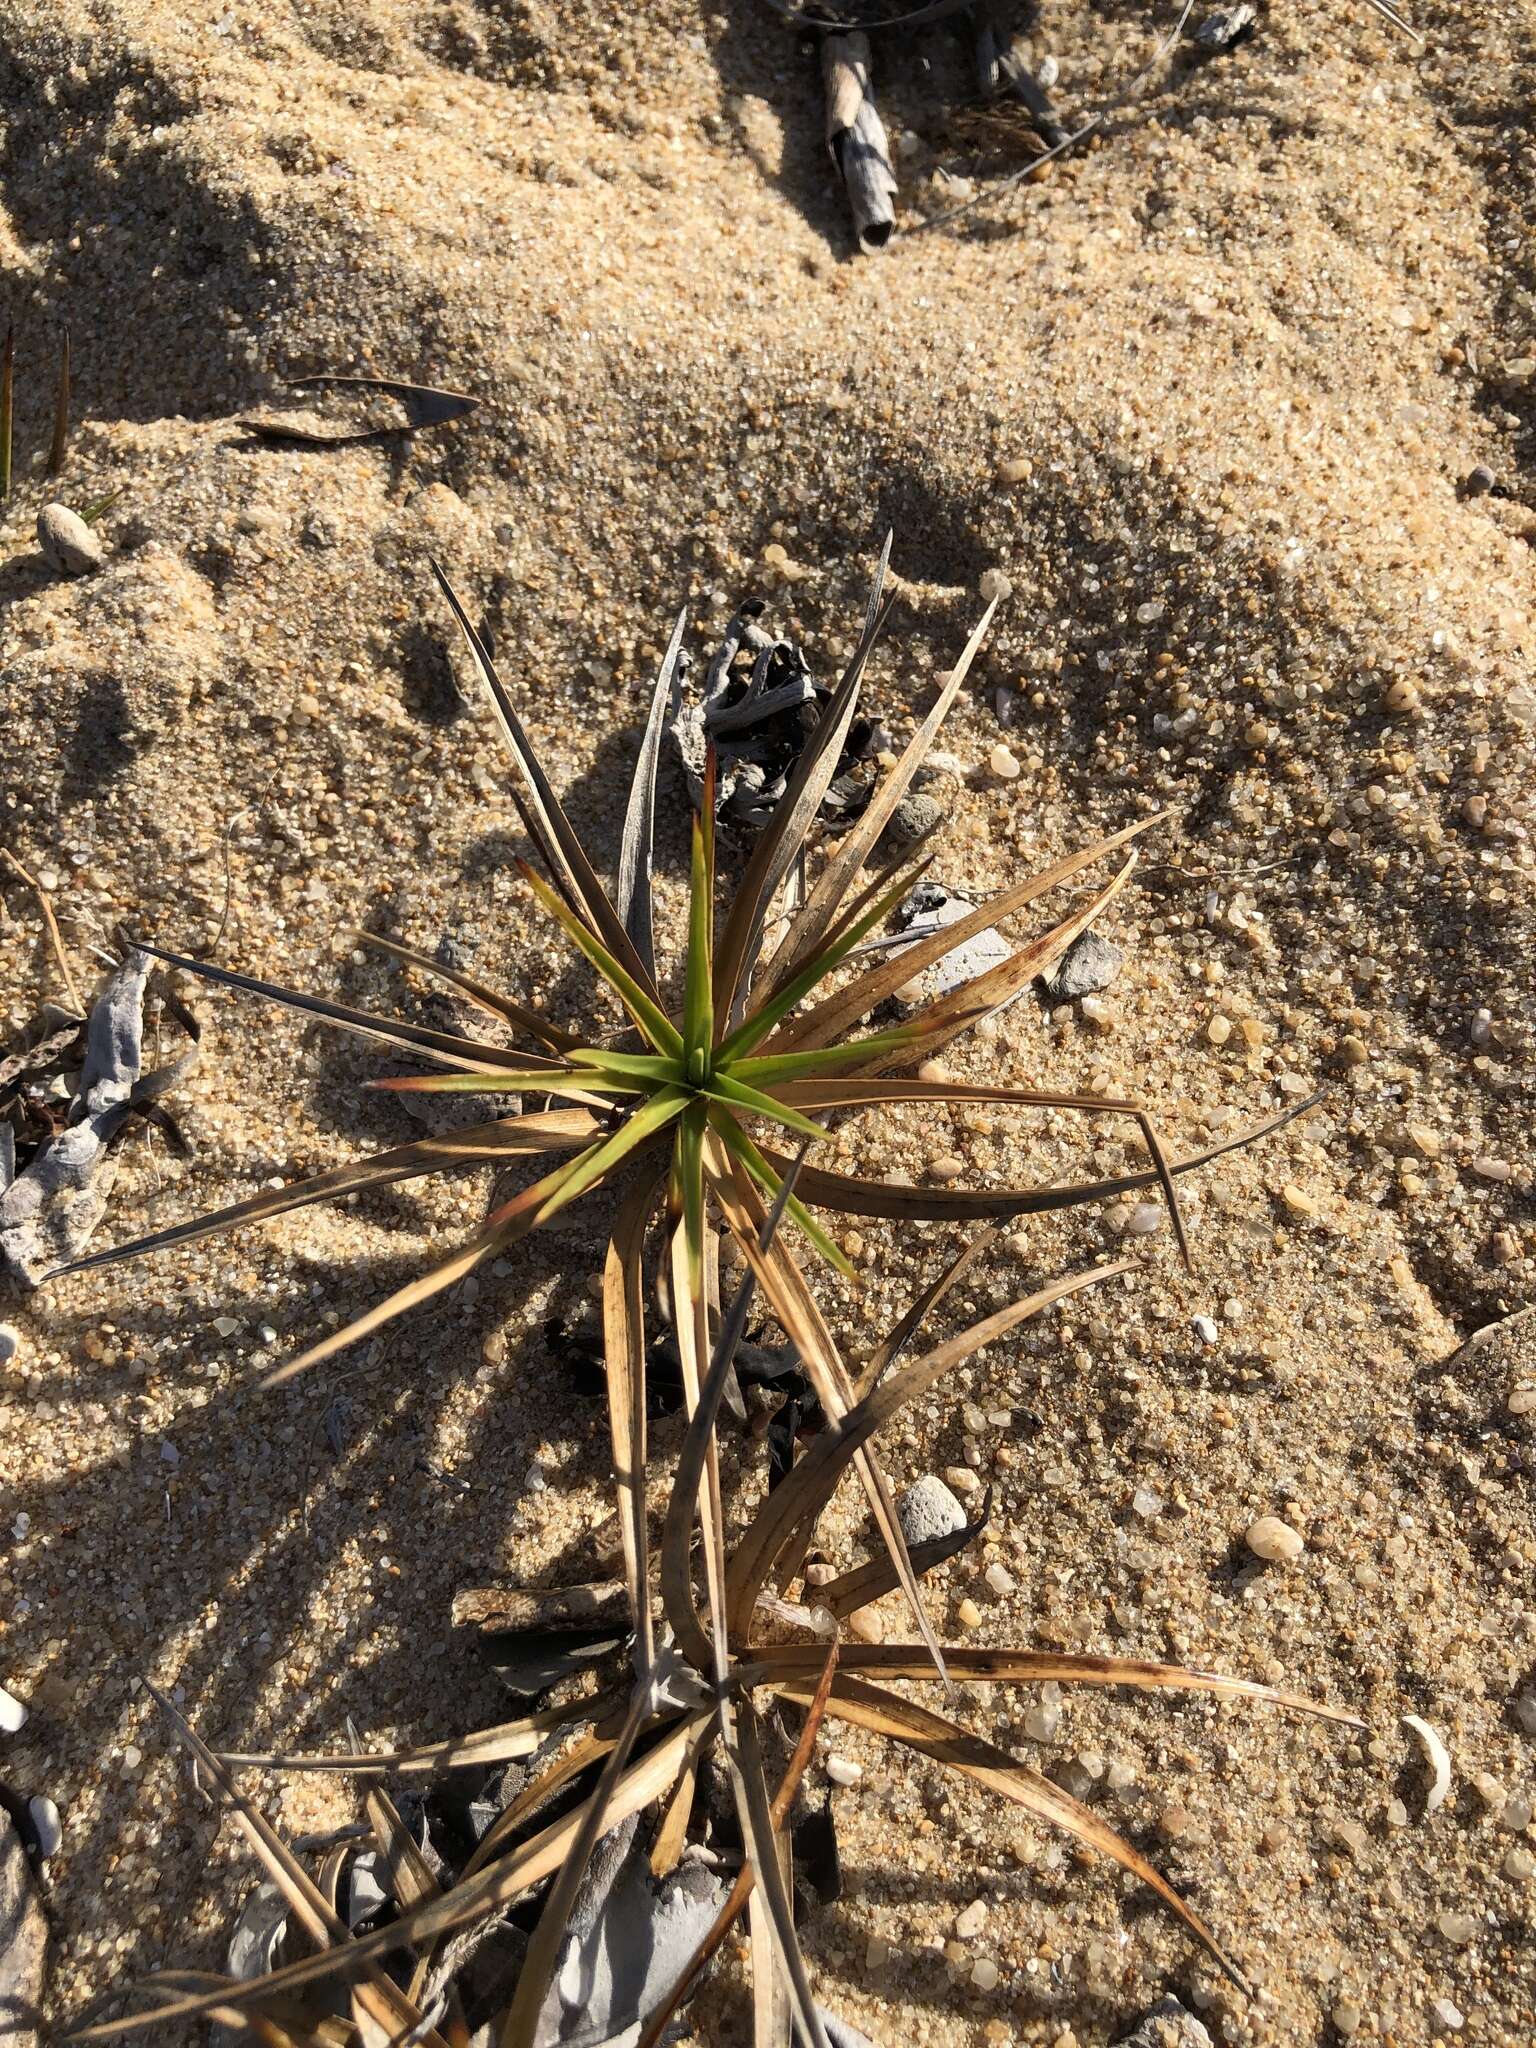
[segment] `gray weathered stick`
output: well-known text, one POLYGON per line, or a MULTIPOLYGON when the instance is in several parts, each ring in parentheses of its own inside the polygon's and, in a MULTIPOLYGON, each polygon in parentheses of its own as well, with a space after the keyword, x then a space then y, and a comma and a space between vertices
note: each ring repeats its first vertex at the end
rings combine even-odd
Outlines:
POLYGON ((894 200, 897 184, 890 160, 886 134, 871 93, 869 37, 861 33, 826 36, 822 48, 828 146, 844 183, 861 247, 869 251, 886 245, 894 227, 894 200))

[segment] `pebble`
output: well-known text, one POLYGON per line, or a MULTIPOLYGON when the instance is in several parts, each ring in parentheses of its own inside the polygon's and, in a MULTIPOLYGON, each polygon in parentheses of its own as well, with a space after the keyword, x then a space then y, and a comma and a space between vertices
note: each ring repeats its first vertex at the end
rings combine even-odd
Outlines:
POLYGON ((1227 1042, 1231 1034, 1232 1026, 1230 1020, 1223 1015, 1217 1014, 1210 1018, 1206 1028, 1206 1035, 1210 1043, 1219 1047, 1227 1042))
POLYGON ((1011 580, 1001 569, 994 567, 983 572, 979 584, 980 596, 987 603, 1004 600, 1013 594, 1011 580))
POLYGON ((1082 934, 1069 946, 1058 963, 1041 976, 1043 986, 1054 1001, 1071 1001, 1096 994, 1112 984, 1124 964, 1125 954, 1122 948, 1090 931, 1082 934))
POLYGON ((91 528, 79 515, 60 503, 51 502, 44 505, 37 514, 36 533, 40 549, 51 567, 63 575, 82 575, 101 568, 105 558, 101 543, 91 528))
POLYGON ((955 1919, 955 1935, 962 1940, 969 1940, 979 1934, 988 1917, 988 1907, 985 1901, 978 1898, 960 1912, 955 1919))
POLYGON ((944 1469, 943 1478, 952 1491, 962 1494, 975 1494, 982 1491, 982 1482, 976 1471, 967 1466, 953 1466, 944 1469))
POLYGON ((213 1319, 213 1327, 216 1333, 223 1338, 228 1338, 234 1335, 240 1327, 238 1319, 224 1314, 213 1319))
POLYGON ((1464 2026, 1464 2016, 1450 1999, 1442 1997, 1431 2002, 1430 2014, 1436 2028, 1443 2032, 1457 2032, 1464 2026))
POLYGON ((1005 1598, 1016 1590, 1016 1581, 1011 1573, 1001 1563, 994 1563, 988 1567, 984 1575, 987 1587, 997 1598, 1005 1598))
POLYGON ((1100 997, 1089 995, 1081 1000, 1081 1011, 1086 1020, 1100 1027, 1106 1026, 1112 1021, 1113 1011, 1100 997))
POLYGON ((1306 1218, 1314 1218, 1318 1213, 1318 1205, 1316 1200, 1294 1183, 1287 1183, 1281 1189, 1281 1200, 1293 1213, 1306 1218))
POLYGON ((52 1799, 38 1794, 29 1800, 28 1810, 37 1844, 38 1854, 45 1861, 57 1854, 62 1843, 62 1827, 58 1807, 52 1799))
POLYGON ((827 1777, 836 1785, 850 1787, 860 1781, 863 1775, 862 1766, 850 1759, 834 1754, 827 1757, 825 1767, 827 1777))
POLYGON ((1444 1801, 1450 1789, 1451 1777, 1451 1761, 1450 1754, 1441 1736, 1427 1721, 1414 1713, 1402 1716, 1402 1725, 1415 1735, 1422 1747, 1430 1767, 1430 1782, 1425 1796, 1424 1811, 1426 1816, 1435 1812, 1444 1801))
POLYGON ((945 814, 942 804, 932 795, 919 792, 906 795, 894 808, 885 828, 885 836, 899 845, 912 845, 926 838, 944 822, 945 814))
POLYGON ((1366 1064, 1369 1059, 1369 1051, 1363 1040, 1352 1034, 1344 1037, 1340 1047, 1342 1058, 1347 1066, 1354 1067, 1366 1064))
POLYGON ((1061 1722, 1061 1697, 1059 1684, 1049 1680, 1041 1689, 1040 1698, 1026 1712, 1023 1718, 1024 1731, 1031 1741, 1048 1744, 1056 1738, 1061 1722))
POLYGON ((1514 1702, 1514 1712, 1516 1720, 1523 1732, 1529 1735, 1536 1735, 1536 1693, 1528 1693, 1516 1698, 1514 1702))
POLYGON ((884 1641, 885 1631, 884 1620, 878 1607, 872 1605, 855 1611, 848 1617, 847 1624, 849 1632, 855 1639, 868 1643, 879 1643, 884 1641))
POLYGON ((1163 1512, 1165 1505, 1163 1498, 1154 1491, 1144 1487, 1138 1486, 1133 1494, 1131 1504, 1133 1512, 1141 1519, 1154 1519, 1163 1512))
POLYGON ((999 780, 1010 781, 1017 779, 1021 772, 1021 764, 1010 748, 1000 741, 991 748, 987 757, 989 772, 999 780))
POLYGON ((1524 1847, 1517 1846, 1510 1849, 1504 1859, 1503 1868, 1507 1877, 1519 1882, 1528 1882, 1536 1872, 1536 1858, 1524 1847))
POLYGON ((1004 458, 998 465, 997 473, 999 481, 1005 485, 1011 486, 1028 480, 1033 475, 1033 465, 1029 458, 1022 457, 1004 458))
POLYGON ((1478 1922, 1468 1914, 1446 1909, 1438 1915, 1435 1923, 1440 1934, 1448 1942, 1457 1946, 1462 1946, 1470 1942, 1478 1932, 1478 1922))
POLYGON ((1194 1317, 1192 1326, 1196 1335, 1205 1346, 1212 1347, 1217 1343, 1219 1334, 1218 1326, 1212 1318, 1204 1314, 1194 1317))
POLYGON ((944 1184, 954 1181, 964 1172, 965 1162, 959 1156, 952 1154, 938 1154, 929 1159, 927 1171, 933 1181, 944 1184))
POLYGON ((1299 1532, 1278 1517, 1268 1515, 1259 1518, 1247 1529, 1245 1540, 1248 1548, 1256 1556, 1268 1562, 1293 1561, 1305 1548, 1305 1540, 1299 1532))
POLYGON ((983 1618, 981 1610, 973 1600, 968 1597, 960 1601, 957 1611, 957 1617, 961 1626, 968 1630, 972 1630, 980 1626, 983 1618))
POLYGON ((1471 1170, 1480 1177, 1495 1182, 1506 1182, 1512 1178, 1513 1168, 1508 1162, 1486 1156, 1477 1156, 1471 1162, 1471 1170))
POLYGON ((17 1355, 20 1347, 20 1335, 15 1326, 8 1324, 0 1324, 0 1365, 6 1364, 17 1355))
POLYGON ((1473 466, 1464 477, 1462 486, 1464 495, 1470 498, 1485 495, 1496 487, 1497 479, 1495 472, 1486 464, 1479 463, 1473 466))
POLYGON ((28 1711, 24 1704, 4 1687, 0 1685, 0 1732, 11 1734, 18 1733, 28 1720, 28 1711))
POLYGON ((897 1499, 897 1518, 909 1547, 956 1533, 965 1527, 967 1519, 965 1509, 953 1491, 936 1475, 926 1475, 902 1492, 897 1499))
POLYGON ((1131 1210, 1124 1223, 1125 1233, 1134 1236, 1150 1235, 1162 1229, 1165 1219, 1165 1211, 1160 1203, 1139 1203, 1131 1210))
POLYGON ((973 1987, 983 1992, 989 1992, 995 1989, 1000 1980, 1000 1971, 996 1963, 987 1958, 979 1958, 972 1967, 971 1980, 973 1987))
POLYGON ((1351 2002, 1343 2001, 1334 2007, 1331 2016, 1332 2025, 1338 2034, 1346 2039, 1352 2037, 1359 2029, 1362 2019, 1361 2009, 1351 2002))
POLYGON ((1176 1997, 1169 1995, 1161 2000, 1133 2031, 1117 2040, 1116 2048, 1211 2048, 1211 2036, 1203 2023, 1185 2008, 1176 1997))

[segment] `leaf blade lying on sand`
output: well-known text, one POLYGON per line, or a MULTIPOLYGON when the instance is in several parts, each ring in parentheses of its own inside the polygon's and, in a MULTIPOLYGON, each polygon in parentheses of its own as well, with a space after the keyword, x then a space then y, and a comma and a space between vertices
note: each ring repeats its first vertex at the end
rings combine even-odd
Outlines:
MULTIPOLYGON (((973 1779, 1106 1855, 1152 1888, 1239 1989, 1251 1996, 1251 1986, 1206 1923, 1137 1849, 1079 1802, 1012 1755, 932 1711, 841 1671, 835 1679, 828 1711, 834 1717, 883 1735, 973 1779)), ((788 1696, 802 1697, 798 1688, 788 1696)))
POLYGON ((233 1205, 118 1246, 84 1256, 54 1270, 61 1275, 140 1256, 292 1212, 312 1204, 422 1176, 521 1156, 588 1147, 601 1129, 586 1111, 561 1110, 502 1119, 406 1144, 274 1189, 265 1189, 233 1205))

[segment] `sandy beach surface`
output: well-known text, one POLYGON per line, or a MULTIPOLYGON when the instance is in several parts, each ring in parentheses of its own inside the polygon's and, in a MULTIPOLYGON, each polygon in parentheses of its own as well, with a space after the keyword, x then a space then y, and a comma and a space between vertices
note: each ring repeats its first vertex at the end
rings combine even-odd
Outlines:
MULTIPOLYGON (((465 1014, 355 943, 359 924, 453 956, 572 1022, 591 999, 519 882, 507 769, 430 580, 434 554, 490 624, 533 735, 601 864, 610 864, 642 707, 679 607, 699 653, 749 593, 834 676, 888 527, 899 602, 868 695, 899 746, 999 583, 1009 592, 926 785, 947 814, 933 873, 972 897, 1156 809, 1137 876, 1103 921, 1126 961, 1091 1010, 1025 1000, 950 1060, 956 1074, 1134 1093, 1182 1151, 1320 1089, 1305 1117, 1186 1182, 1197 1266, 1181 1269, 1166 1225, 1134 1239, 1147 1268, 988 1351, 887 1435, 896 1479, 970 1463, 996 1488, 987 1537, 927 1584, 934 1621, 965 1639, 1170 1657, 1290 1685, 1364 1716, 1367 1734, 1203 1700, 1068 1694, 1049 1742, 1027 1732, 1036 1695, 961 1688, 960 1717, 1054 1771, 1157 1858, 1259 1981, 1245 2000, 1141 1892, 976 1789, 841 1730, 832 1746, 864 1775, 833 1791, 846 1891, 803 1930, 820 1997, 879 2045, 1107 2044, 1171 1990, 1233 2047, 1536 2038, 1536 1322, 1465 1343, 1533 1299, 1533 887, 1536 7, 1416 5, 1422 50, 1344 0, 1290 0, 1221 60, 1180 52, 1074 161, 940 231, 911 231, 1018 160, 960 131, 971 57, 951 23, 878 45, 876 82, 902 185, 897 239, 860 259, 823 150, 815 50, 763 5, 594 9, 565 0, 238 0, 192 13, 140 0, 0 4, 0 254, 17 342, 17 474, 0 550, 4 843, 43 881, 82 979, 120 925, 257 975, 455 1026, 465 1014), (475 395, 469 420, 333 450, 263 444, 239 422, 294 408, 285 378, 323 370, 403 377, 475 395), (63 579, 34 551, 43 497, 81 508, 112 491, 98 573, 63 579), (39 475, 59 331, 70 329, 77 424, 62 477, 39 475), (1408 1712, 1443 1735, 1454 1779, 1434 1814, 1408 1712), (1261 1564, 1243 1537, 1266 1514, 1305 1538, 1291 1563, 1261 1564)), ((396 1191, 0 1302, 20 1341, 0 1370, 0 1679, 32 1712, 0 1745, 0 1780, 58 1801, 64 1843, 45 1871, 54 2023, 162 1963, 215 1968, 255 1865, 197 1793, 139 1679, 170 1689, 211 1743, 249 1750, 435 1737, 501 1717, 502 1696, 448 1622, 454 1590, 496 1575, 561 1576, 607 1499, 604 1415, 573 1390, 546 1333, 590 1302, 603 1218, 585 1208, 440 1304, 277 1394, 255 1380, 481 1220, 492 1188, 481 1174, 396 1191)), ((422 1128, 362 1083, 400 1063, 257 1002, 183 984, 205 1025, 201 1065, 172 1102, 196 1155, 131 1143, 96 1244, 123 1240, 422 1128)), ((845 1125, 839 1165, 922 1180, 953 1154, 968 1185, 1112 1174, 1140 1161, 1130 1124, 1010 1110, 936 1119, 906 1108, 845 1125)), ((863 1284, 819 1283, 840 1340, 861 1356, 959 1240, 950 1227, 840 1224, 863 1284)), ((946 1329, 1126 1240, 1126 1204, 1012 1227, 945 1311, 946 1329)), ((1167 17, 1051 0, 1031 46, 1058 59, 1062 108, 1091 111, 1144 61, 1167 17)), ((0 1014, 9 1040, 62 988, 32 892, 0 872, 0 1014)), ((292 1837, 353 1817, 348 1786, 256 1775, 250 1786, 292 1837)), ((737 1956, 691 2013, 700 2042, 750 2036, 737 1956)), ((663 908, 676 924, 686 803, 674 760, 663 780, 663 908)), ((847 1489, 822 1528, 830 1562, 867 1556, 871 1532, 847 1489)), ((340 396, 305 394, 311 422, 355 417, 340 396)))

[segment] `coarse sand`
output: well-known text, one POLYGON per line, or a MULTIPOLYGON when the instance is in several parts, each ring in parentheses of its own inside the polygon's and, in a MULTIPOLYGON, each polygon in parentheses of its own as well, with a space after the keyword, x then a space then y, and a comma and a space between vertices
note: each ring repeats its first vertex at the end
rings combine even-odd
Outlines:
MULTIPOLYGON (((591 8, 566 0, 3 1, 0 250, 17 338, 17 471, 0 571, 4 842, 47 885, 78 974, 95 974, 119 926, 341 999, 447 1019, 454 1009, 353 941, 359 923, 433 947, 573 1019, 589 998, 526 897, 506 768, 430 582, 434 553, 490 625, 538 746, 605 864, 654 666, 684 603, 698 650, 749 592, 833 674, 889 526, 898 600, 868 698, 899 744, 1001 579, 1009 592, 928 787, 947 813, 934 874, 972 897, 1155 808, 1168 814, 1103 928, 1127 960, 1090 1010, 1026 1000, 954 1057, 956 1073, 1136 1093, 1184 1149, 1318 1087, 1322 1102, 1276 1137, 1188 1181, 1195 1274, 1151 1231, 1143 1277, 1070 1304, 979 1359, 887 1436, 896 1479, 972 1463, 997 1489, 987 1538, 928 1582, 934 1619, 975 1639, 1174 1657, 1302 1688, 1370 1719, 1369 1736, 1211 1701, 1069 1694, 1051 1741, 1027 1733, 1034 1697, 963 1689, 961 1717, 1056 1771, 1161 1860, 1262 1985, 1245 2001, 1142 1894, 976 1790, 840 1731, 834 1802, 847 1889, 803 1931, 820 1996, 879 2044, 1108 2043, 1171 1990, 1231 2045, 1536 2038, 1536 1516, 1536 1322, 1464 1346, 1533 1295, 1533 864, 1536 5, 1416 6, 1422 50, 1345 0, 1287 0, 1229 57, 1176 56, 1090 150, 941 232, 909 231, 1009 164, 955 139, 971 58, 953 23, 877 43, 876 82, 901 177, 901 232, 879 259, 858 259, 822 146, 815 51, 766 6, 591 8), (472 419, 410 437, 326 450, 262 444, 239 423, 292 405, 281 379, 322 369, 409 377, 479 397, 472 419), (99 573, 61 580, 31 541, 44 496, 82 509, 111 490, 99 573), (38 474, 59 330, 69 326, 77 422, 64 475, 38 474), (1432 1816, 1408 1711, 1444 1736, 1454 1781, 1432 1816), (1267 1514, 1305 1538, 1299 1556, 1264 1565, 1243 1538, 1267 1514)), ((454 1590, 496 1573, 560 1575, 605 1503, 605 1420, 557 1367, 545 1328, 588 1304, 602 1237, 585 1210, 457 1294, 279 1394, 254 1391, 262 1369, 382 1293, 485 1211, 482 1174, 323 1210, 0 1304, 22 1340, 0 1371, 0 1678, 32 1711, 0 1748, 4 1784, 58 1800, 65 1840, 45 1872, 55 2022, 158 1964, 214 1967, 255 1865, 195 1790, 138 1678, 170 1688, 211 1743, 248 1750, 448 1735, 505 1710, 448 1616, 454 1590)), ((174 1103, 196 1157, 130 1145, 97 1244, 118 1241, 416 1130, 402 1105, 361 1091, 389 1059, 258 1003, 186 986, 205 1024, 202 1064, 174 1103)), ((1115 1172, 1137 1157, 1129 1124, 1009 1112, 930 1120, 913 1108, 847 1126, 846 1163, 921 1178, 937 1155, 1000 1183, 1115 1172)), ((1167 25, 1139 7, 1052 2, 1033 36, 1068 116, 1109 98, 1167 25)), ((900 1312, 956 1233, 843 1228, 864 1285, 821 1294, 855 1356, 900 1312)), ((1014 1228, 973 1272, 949 1326, 1125 1239, 1125 1206, 1014 1228)), ((6 1037, 62 992, 31 892, 0 874, 6 1037)), ((249 1782, 290 1837, 352 1817, 347 1785, 258 1775, 249 1782)), ((739 1965, 734 1958, 691 2015, 699 2041, 748 2038, 739 1965)), ((663 779, 663 907, 675 917, 685 802, 675 761, 663 779)), ((830 1562, 868 1554, 849 1491, 823 1525, 830 1562)))

